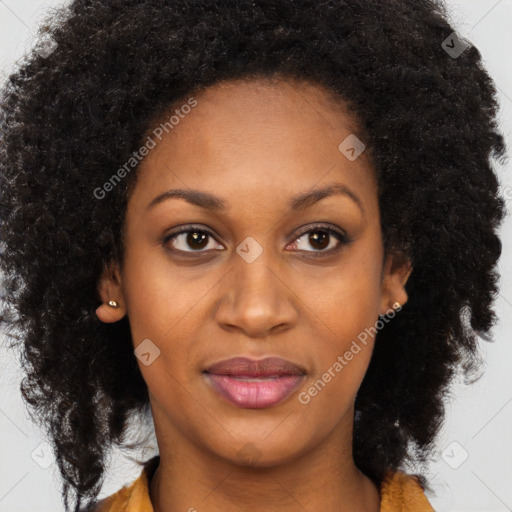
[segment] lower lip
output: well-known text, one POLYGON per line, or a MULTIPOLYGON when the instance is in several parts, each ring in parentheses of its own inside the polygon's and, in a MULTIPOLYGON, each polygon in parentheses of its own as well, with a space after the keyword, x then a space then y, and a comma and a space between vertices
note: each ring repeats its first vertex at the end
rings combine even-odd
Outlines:
POLYGON ((250 408, 255 409, 269 407, 277 404, 283 401, 287 398, 295 391, 302 381, 305 376, 291 375, 285 375, 278 377, 259 379, 255 382, 253 378, 250 381, 226 375, 220 375, 204 373, 213 387, 220 395, 232 404, 241 408, 250 408))

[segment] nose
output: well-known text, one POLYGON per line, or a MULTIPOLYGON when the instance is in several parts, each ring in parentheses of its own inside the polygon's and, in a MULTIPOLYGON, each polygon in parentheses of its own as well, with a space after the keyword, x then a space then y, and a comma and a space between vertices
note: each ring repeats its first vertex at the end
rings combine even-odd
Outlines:
POLYGON ((241 330, 247 337, 263 338, 291 328, 296 324, 298 317, 297 299, 292 290, 292 284, 287 282, 286 271, 281 264, 271 257, 268 251, 263 251, 254 261, 248 262, 238 254, 233 255, 233 268, 219 286, 220 295, 215 314, 218 325, 225 330, 230 331, 241 330))

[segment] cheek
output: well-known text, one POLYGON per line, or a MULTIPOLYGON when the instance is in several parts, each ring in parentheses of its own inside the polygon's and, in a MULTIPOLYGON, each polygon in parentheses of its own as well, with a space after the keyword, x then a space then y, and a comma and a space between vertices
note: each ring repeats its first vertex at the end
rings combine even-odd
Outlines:
MULTIPOLYGON (((301 279, 302 285, 294 287, 305 306, 304 313, 311 316, 311 324, 315 323, 324 334, 326 346, 337 350, 341 350, 367 328, 374 325, 378 319, 381 298, 380 267, 378 258, 375 256, 376 250, 366 250, 362 244, 358 250, 348 254, 339 266, 313 276, 311 271, 308 276, 301 279)), ((306 326, 310 322, 304 321, 306 326)))
MULTIPOLYGON (((198 334, 199 327, 205 323, 209 313, 206 298, 219 279, 211 273, 204 275, 199 279, 194 277, 197 273, 185 268, 171 271, 169 263, 159 247, 146 247, 142 249, 133 248, 131 252, 126 252, 123 273, 123 291, 127 305, 128 315, 134 348, 141 353, 148 346, 150 364, 144 364, 143 358, 138 357, 139 367, 150 391, 163 402, 172 396, 175 404, 183 393, 182 386, 187 386, 192 376, 196 376, 198 372, 197 366, 206 337, 198 334)), ((182 406, 188 405, 186 400, 182 406)))
POLYGON ((125 260, 123 278, 123 292, 125 297, 132 334, 135 343, 146 338, 154 338, 155 342, 164 345, 168 342, 166 340, 177 330, 182 328, 183 319, 189 316, 200 302, 202 297, 214 286, 214 280, 208 277, 191 281, 192 272, 186 268, 177 270, 172 268, 160 246, 146 246, 142 248, 135 247, 125 255, 125 260))
POLYGON ((362 250, 354 253, 331 276, 330 280, 324 280, 325 287, 303 296, 308 297, 305 310, 315 313, 311 315, 313 325, 311 336, 314 341, 313 358, 315 362, 313 375, 302 401, 315 403, 314 408, 330 407, 329 403, 337 403, 344 409, 342 402, 348 407, 350 400, 354 398, 367 370, 372 355, 380 302, 380 273, 381 269, 375 256, 378 251, 374 248, 374 252, 362 250))
POLYGON ((341 307, 329 319, 329 328, 320 328, 315 339, 313 358, 314 362, 314 369, 308 381, 297 397, 298 402, 304 406, 304 413, 309 420, 314 422, 317 415, 324 417, 324 428, 328 430, 330 426, 334 426, 346 412, 350 411, 358 390, 363 380, 370 362, 374 345, 373 329, 375 321, 370 321, 370 316, 353 305, 341 307))

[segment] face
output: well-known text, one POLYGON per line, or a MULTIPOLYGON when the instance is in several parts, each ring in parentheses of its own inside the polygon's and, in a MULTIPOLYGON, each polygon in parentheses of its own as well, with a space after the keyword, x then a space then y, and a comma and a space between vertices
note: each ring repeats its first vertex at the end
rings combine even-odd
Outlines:
POLYGON ((335 103, 320 86, 298 82, 234 81, 215 85, 195 97, 197 105, 156 142, 140 166, 138 180, 127 206, 124 263, 103 275, 98 286, 104 302, 117 299, 121 307, 99 306, 97 314, 105 322, 117 321, 127 313, 140 369, 148 386, 157 434, 187 443, 237 464, 248 457, 261 466, 286 462, 309 451, 329 439, 351 436, 354 400, 370 361, 374 339, 360 336, 397 302, 406 303, 404 285, 411 270, 388 258, 384 263, 375 175, 362 156, 350 160, 338 146, 354 132, 354 124, 340 104, 335 103), (272 357, 297 365, 291 369, 274 361, 271 365, 222 364, 208 374, 204 371, 234 356, 257 360, 272 357))

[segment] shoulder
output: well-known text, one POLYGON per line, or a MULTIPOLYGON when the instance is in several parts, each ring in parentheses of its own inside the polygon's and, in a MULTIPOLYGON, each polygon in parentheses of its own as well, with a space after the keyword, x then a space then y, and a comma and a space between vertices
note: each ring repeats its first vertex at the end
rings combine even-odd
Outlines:
POLYGON ((436 512, 425 495, 424 490, 416 476, 399 470, 394 472, 388 471, 381 485, 381 507, 380 512, 436 512))
POLYGON ((156 456, 146 462, 138 478, 131 483, 126 485, 115 493, 97 502, 94 507, 87 512, 128 512, 132 511, 143 512, 153 512, 149 494, 149 483, 153 474, 157 467, 159 462, 159 456, 156 456))

